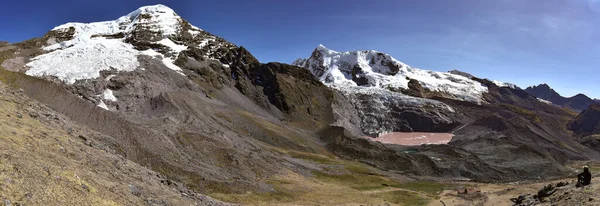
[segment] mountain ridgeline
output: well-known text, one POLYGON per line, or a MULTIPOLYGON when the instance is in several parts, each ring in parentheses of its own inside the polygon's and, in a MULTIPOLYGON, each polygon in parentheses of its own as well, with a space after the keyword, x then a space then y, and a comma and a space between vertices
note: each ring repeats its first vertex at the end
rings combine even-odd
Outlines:
MULTIPOLYGON (((104 152, 155 172, 159 180, 146 188, 127 187, 139 198, 159 198, 149 189, 162 188, 180 192, 183 201, 209 205, 204 194, 226 201, 250 204, 266 199, 272 204, 294 201, 305 205, 303 197, 316 194, 293 189, 305 184, 340 186, 344 189, 352 188, 348 193, 369 200, 375 197, 364 188, 379 188, 397 179, 469 180, 483 182, 504 182, 562 177, 573 172, 564 166, 573 161, 600 161, 600 149, 595 142, 581 137, 598 133, 596 122, 600 116, 592 106, 578 116, 561 105, 582 111, 590 105, 585 96, 562 98, 546 85, 522 90, 511 84, 492 81, 462 72, 437 72, 412 67, 382 52, 373 50, 338 52, 320 45, 306 58, 300 58, 291 65, 277 62, 261 63, 246 49, 194 26, 163 4, 143 7, 113 21, 86 23, 69 23, 55 27, 42 37, 13 44, 0 44, 0 81, 69 119, 70 123, 98 135, 78 137, 97 152, 104 152), (367 137, 389 132, 441 132, 455 135, 447 145, 431 145, 409 146, 385 144, 371 140, 367 137), (348 177, 354 181, 349 185, 341 185, 348 177), (553 102, 548 104, 537 98, 553 102)), ((126 199, 121 189, 97 191, 126 199)), ((110 169, 94 168, 108 175, 110 169)), ((76 137, 78 131, 68 131, 76 137)))
POLYGON ((557 105, 570 108, 576 111, 582 111, 592 104, 596 103, 596 101, 583 94, 578 94, 574 96, 570 97, 564 97, 559 94, 551 88, 546 84, 539 84, 541 85, 527 87, 525 90, 528 93, 539 98, 549 101, 557 105))

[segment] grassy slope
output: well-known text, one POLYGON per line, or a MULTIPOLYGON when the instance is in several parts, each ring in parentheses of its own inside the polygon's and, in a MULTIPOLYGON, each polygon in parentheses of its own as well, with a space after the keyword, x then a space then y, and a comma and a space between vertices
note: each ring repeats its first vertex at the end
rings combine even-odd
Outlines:
POLYGON ((234 195, 230 194, 209 194, 214 197, 226 201, 254 205, 296 205, 300 204, 337 205, 383 204, 402 205, 426 205, 437 198, 442 190, 455 187, 455 185, 419 181, 415 182, 398 181, 383 174, 375 168, 356 162, 337 159, 332 156, 295 151, 287 151, 288 155, 311 162, 322 164, 322 170, 314 170, 311 175, 303 175, 287 170, 280 175, 268 179, 267 183, 273 186, 274 191, 262 193, 250 193, 234 195))

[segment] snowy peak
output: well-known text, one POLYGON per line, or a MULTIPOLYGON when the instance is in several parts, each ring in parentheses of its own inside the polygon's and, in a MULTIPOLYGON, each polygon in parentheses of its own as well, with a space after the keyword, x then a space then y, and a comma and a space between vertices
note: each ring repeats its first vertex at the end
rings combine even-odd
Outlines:
POLYGON ((496 80, 492 81, 492 82, 499 87, 508 87, 508 88, 521 90, 521 88, 516 85, 512 83, 497 81, 496 80))
POLYGON ((45 45, 42 49, 47 52, 34 58, 27 65, 30 69, 25 73, 34 76, 53 76, 71 85, 78 80, 99 78, 101 70, 132 71, 140 67, 136 56, 145 55, 161 59, 164 65, 183 75, 182 69, 174 63, 181 56, 185 63, 188 57, 180 54, 193 49, 194 58, 203 59, 214 59, 219 60, 228 54, 230 49, 238 47, 222 39, 200 29, 192 25, 183 19, 170 8, 161 4, 141 7, 115 20, 89 23, 67 23, 56 27, 44 36, 45 45))
POLYGON ((328 50, 324 45, 320 44, 319 44, 315 50, 326 50, 324 51, 328 50))
MULTIPOLYGON (((313 53, 310 58, 303 62, 301 66, 308 68, 318 77, 323 81, 327 83, 342 83, 348 80, 365 77, 366 79, 365 73, 377 73, 387 75, 394 75, 402 69, 409 69, 409 66, 403 63, 398 61, 389 55, 373 50, 354 51, 344 52, 338 52, 327 48, 321 44, 313 51, 313 53), (339 70, 343 73, 340 73, 336 70, 339 70), (357 65, 357 69, 353 67, 357 65), (332 69, 333 67, 338 69, 332 69)), ((376 81, 379 79, 373 79, 368 83, 374 86, 381 85, 383 82, 376 81)), ((362 85, 359 81, 357 84, 362 85)))
MULTIPOLYGON (((184 25, 184 20, 178 15, 170 8, 164 5, 158 4, 159 5, 147 6, 141 7, 127 15, 122 17, 116 21, 130 19, 133 23, 132 27, 139 26, 143 26, 153 31, 162 33, 164 37, 177 34, 184 25)), ((190 30, 193 32, 201 31, 201 29, 190 25, 191 26, 190 30)))
MULTIPOLYGON (((56 27, 52 30, 61 33, 72 32, 73 42, 62 43, 61 48, 67 47, 77 42, 96 37, 111 37, 122 36, 128 38, 141 30, 148 32, 152 32, 154 38, 159 39, 165 38, 169 36, 178 34, 186 22, 169 7, 160 5, 146 6, 142 7, 124 16, 112 21, 95 22, 89 23, 67 23, 56 27)), ((203 30, 191 25, 188 32, 197 33, 203 30)), ((51 47, 47 50, 58 49, 55 47, 51 47)))
POLYGON ((443 72, 439 72, 417 69, 397 60, 390 55, 374 50, 370 50, 339 52, 329 49, 322 45, 319 45, 308 59, 298 59, 292 64, 309 69, 316 77, 329 86, 349 88, 358 87, 366 87, 384 89, 389 89, 397 91, 409 88, 408 84, 411 79, 417 80, 423 87, 431 91, 439 92, 447 94, 456 99, 480 103, 483 102, 482 94, 487 91, 487 87, 483 86, 482 84, 464 76, 443 72))
POLYGON ((164 16, 168 18, 176 17, 180 16, 175 13, 175 11, 170 8, 166 6, 161 4, 156 4, 158 5, 153 5, 145 6, 141 7, 125 16, 120 18, 124 18, 126 17, 132 20, 136 18, 141 14, 144 14, 152 16, 164 16))

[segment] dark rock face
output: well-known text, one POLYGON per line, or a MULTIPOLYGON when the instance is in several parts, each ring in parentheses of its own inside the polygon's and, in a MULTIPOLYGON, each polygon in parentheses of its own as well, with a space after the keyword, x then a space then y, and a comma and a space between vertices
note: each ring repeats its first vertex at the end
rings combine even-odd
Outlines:
MULTIPOLYGON (((393 75, 397 74, 400 70, 402 66, 400 65, 396 65, 392 60, 388 58, 382 53, 378 53, 378 55, 381 59, 381 65, 386 66, 389 68, 389 72, 388 75, 393 75)), ((372 64, 376 63, 372 61, 371 64, 372 64)))
POLYGON ((352 72, 352 80, 359 86, 368 85, 369 83, 368 78, 365 77, 364 73, 361 68, 357 65, 353 67, 352 72))
POLYGON ((452 70, 450 71, 449 72, 449 73, 454 74, 460 75, 468 78, 472 78, 475 77, 475 76, 469 73, 457 70, 452 70))
POLYGON ((410 79, 408 83, 408 88, 410 88, 401 92, 404 94, 405 94, 416 97, 424 97, 424 93, 427 92, 418 81, 414 79, 410 79))
POLYGON ((74 34, 75 34, 75 28, 73 27, 68 27, 70 28, 59 30, 54 30, 50 31, 43 36, 41 41, 47 44, 57 43, 65 41, 72 39, 74 34))
POLYGON ((579 136, 586 136, 596 134, 600 134, 600 104, 592 104, 586 109, 581 112, 574 120, 569 123, 568 128, 572 131, 579 136))
MULTIPOLYGON (((323 75, 327 69, 326 67, 316 64, 318 65, 313 65, 317 68, 316 69, 312 71, 314 72, 313 74, 318 77, 323 75)), ((311 55, 311 57, 315 57, 313 58, 318 59, 322 60, 323 58, 322 54, 317 50, 315 49, 311 55)), ((305 64, 308 62, 305 60, 302 62, 305 64)), ((306 69, 306 66, 302 66, 305 67, 306 69)))
POLYGON ((388 132, 448 132, 460 124, 453 119, 454 113, 451 107, 441 102, 427 99, 413 97, 394 92, 381 90, 380 92, 371 93, 366 91, 353 93, 348 94, 349 99, 356 109, 361 120, 361 128, 364 133, 371 136, 376 136, 381 133, 388 132))
POLYGON ((587 108, 591 104, 595 103, 595 101, 583 94, 578 94, 572 97, 564 97, 559 94, 551 88, 546 84, 539 84, 541 85, 528 87, 524 90, 528 93, 539 98, 550 101, 554 104, 561 106, 568 107, 572 109, 577 111, 581 111, 587 108))
POLYGON ((330 106, 333 99, 333 93, 307 70, 296 66, 278 63, 261 64, 258 68, 253 69, 252 74, 252 83, 257 86, 262 87, 264 95, 268 97, 269 102, 280 110, 294 119, 303 121, 300 122, 313 122, 322 125, 331 120, 325 117, 330 115, 330 106))
POLYGON ((216 63, 208 65, 208 67, 199 65, 193 66, 188 65, 192 62, 188 59, 184 68, 190 68, 194 71, 202 78, 207 79, 217 88, 221 88, 225 86, 233 86, 240 92, 267 110, 272 110, 271 105, 291 118, 299 122, 303 122, 313 124, 324 124, 325 116, 330 115, 330 105, 333 98, 333 93, 307 70, 302 68, 286 64, 276 63, 261 64, 254 56, 243 47, 234 49, 222 50, 217 50, 222 52, 220 62, 228 64, 228 68, 216 63))

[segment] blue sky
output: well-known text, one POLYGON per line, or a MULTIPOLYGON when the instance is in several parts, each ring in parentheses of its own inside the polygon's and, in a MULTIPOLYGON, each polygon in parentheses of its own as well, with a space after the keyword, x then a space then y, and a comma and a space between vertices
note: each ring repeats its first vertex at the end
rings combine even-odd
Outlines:
POLYGON ((262 62, 276 61, 290 63, 298 57, 308 57, 319 43, 331 49, 341 51, 371 49, 389 53, 397 59, 414 67, 442 71, 456 69, 468 72, 480 77, 515 83, 522 87, 546 82, 561 94, 568 96, 584 93, 592 97, 600 97, 600 42, 600 0, 391 0, 366 1, 348 0, 300 0, 296 1, 260 0, 155 1, 151 0, 125 1, 121 0, 85 1, 72 1, 21 0, 3 2, 0 11, 0 40, 15 42, 41 36, 53 27, 69 21, 86 22, 112 20, 128 13, 143 5, 162 3, 172 8, 181 16, 200 28, 247 48, 262 62))

